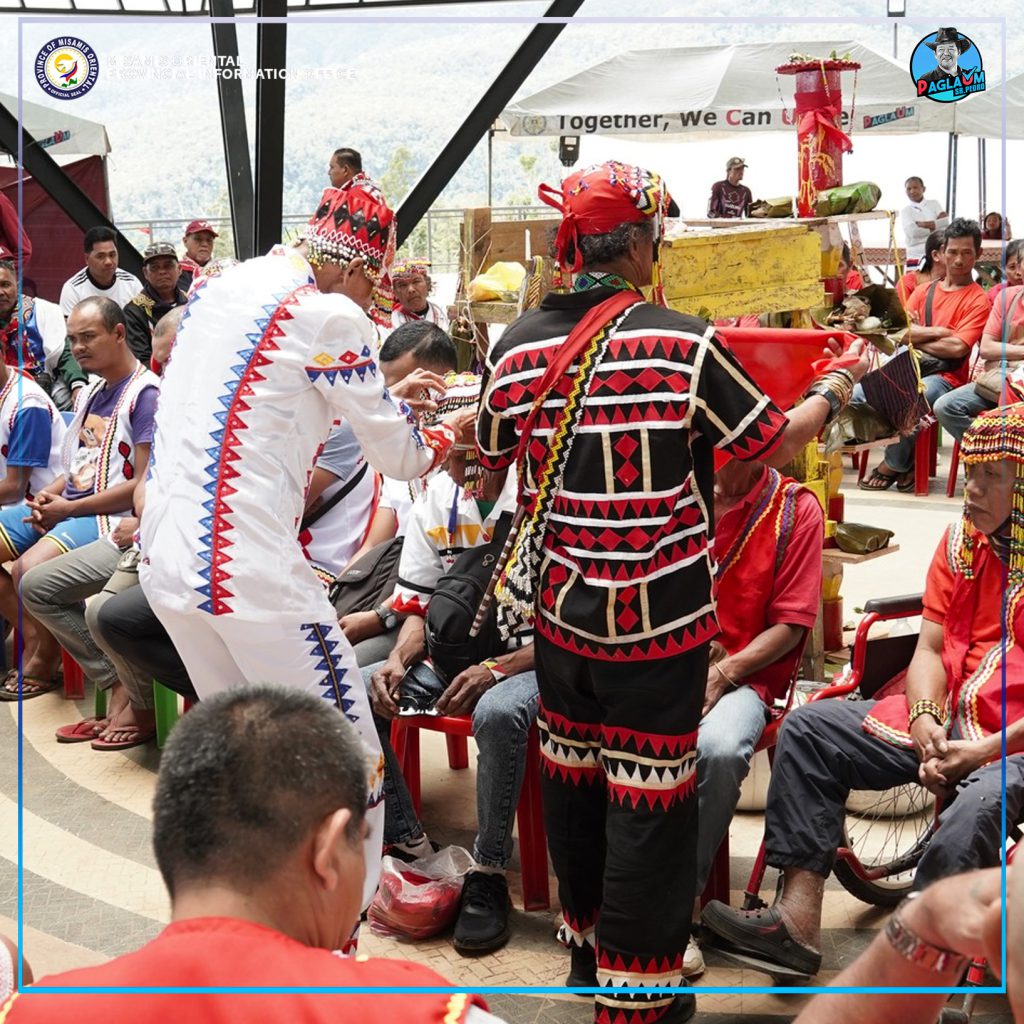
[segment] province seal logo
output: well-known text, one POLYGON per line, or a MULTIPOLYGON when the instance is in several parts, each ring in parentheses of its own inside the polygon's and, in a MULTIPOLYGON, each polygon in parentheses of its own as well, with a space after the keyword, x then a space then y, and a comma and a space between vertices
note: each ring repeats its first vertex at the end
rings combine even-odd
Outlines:
POLYGON ((97 55, 89 44, 76 37, 58 37, 45 44, 37 54, 34 67, 37 83, 49 95, 62 100, 79 99, 92 89, 98 79, 99 65, 97 55))

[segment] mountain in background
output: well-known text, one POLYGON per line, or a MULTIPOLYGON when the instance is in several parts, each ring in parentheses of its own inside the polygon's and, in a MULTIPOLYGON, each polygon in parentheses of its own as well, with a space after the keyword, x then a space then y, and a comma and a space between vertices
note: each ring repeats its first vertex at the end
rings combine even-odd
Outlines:
MULTIPOLYGON (((367 16, 340 24, 316 23, 302 15, 290 18, 288 32, 288 83, 285 132, 284 211, 291 214, 310 212, 327 180, 326 167, 331 150, 344 144, 361 150, 370 175, 383 179, 396 206, 454 132, 530 29, 501 19, 542 15, 546 3, 492 3, 452 8, 411 8, 384 24, 369 24, 367 16), (460 20, 446 25, 428 22, 442 14, 460 20)), ((100 84, 75 104, 74 113, 105 123, 112 143, 109 177, 114 214, 120 221, 228 215, 226 184, 209 27, 204 22, 92 23, 61 18, 45 25, 24 25, 25 97, 40 101, 30 64, 38 47, 59 32, 81 32, 101 56, 100 84)), ((743 6, 743 24, 650 24, 639 17, 678 15, 681 6, 673 0, 653 0, 630 6, 631 17, 612 24, 570 23, 519 92, 529 94, 625 50, 801 38, 856 39, 885 53, 891 52, 891 23, 856 25, 856 18, 884 15, 880 0, 818 5, 815 15, 850 17, 851 25, 758 23, 755 19, 781 17, 779 2, 752 0, 743 6)), ((537 180, 557 180, 561 173, 552 139, 509 140, 498 135, 493 144, 493 204, 532 204, 537 180)), ((437 206, 457 207, 487 202, 487 143, 482 141, 442 194, 437 206)), ((586 0, 579 17, 621 17, 623 6, 610 0, 586 0)), ((255 29, 241 24, 238 29, 242 69, 255 68, 255 29)), ((255 86, 243 77, 250 146, 254 146, 255 86)), ((12 60, 0 73, 0 89, 17 90, 16 65, 12 60)), ((687 16, 715 18, 722 8, 689 6, 687 16)), ((1008 0, 988 3, 986 15, 1012 14, 1008 0)), ((914 28, 902 28, 902 44, 909 55, 914 28)), ((652 99, 657 96, 657 68, 651 74, 652 99)), ((951 15, 933 15, 935 22, 949 23, 951 15)))

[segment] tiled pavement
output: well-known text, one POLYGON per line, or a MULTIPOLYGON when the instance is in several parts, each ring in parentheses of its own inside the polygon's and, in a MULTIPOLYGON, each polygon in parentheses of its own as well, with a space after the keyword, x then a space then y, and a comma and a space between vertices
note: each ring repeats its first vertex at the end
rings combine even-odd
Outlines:
MULTIPOLYGON (((151 747, 122 754, 92 752, 87 745, 56 745, 53 728, 89 711, 85 703, 72 704, 53 693, 24 705, 25 890, 26 953, 37 974, 94 963, 133 948, 155 935, 168 918, 168 904, 149 846, 150 805, 159 755, 151 747)), ((568 955, 553 941, 555 910, 530 913, 514 911, 513 939, 505 949, 486 957, 467 959, 456 955, 444 937, 419 943, 402 943, 364 931, 361 952, 416 959, 462 986, 523 986, 524 992, 487 996, 493 1010, 512 1024, 587 1024, 592 1018, 589 1001, 570 995, 530 995, 529 986, 560 986, 567 970, 568 955)), ((844 586, 848 619, 868 596, 921 590, 922 573, 942 528, 957 512, 957 503, 938 496, 937 482, 928 500, 863 493, 847 488, 847 518, 885 524, 896 530, 900 553, 849 571, 844 586)), ((448 770, 441 738, 429 733, 423 739, 424 818, 436 840, 470 847, 474 826, 472 773, 448 770)), ((0 707, 0 748, 9 751, 0 768, 0 929, 12 935, 16 911, 17 705, 0 707)), ((830 879, 826 897, 824 966, 819 982, 827 982, 863 948, 883 921, 885 915, 857 901, 830 879)), ((701 1021, 775 1024, 793 1017, 806 997, 748 993, 704 995, 699 1002, 701 1021)), ((731 834, 733 889, 744 886, 761 833, 761 815, 738 813, 731 834)), ((709 969, 700 983, 707 986, 768 987, 769 978, 708 953, 709 969)), ((999 996, 982 999, 975 1019, 989 1024, 1011 1021, 999 996)), ((509 874, 516 906, 522 906, 517 861, 509 874)), ((866 1002, 863 1020, 872 1019, 866 1002)))

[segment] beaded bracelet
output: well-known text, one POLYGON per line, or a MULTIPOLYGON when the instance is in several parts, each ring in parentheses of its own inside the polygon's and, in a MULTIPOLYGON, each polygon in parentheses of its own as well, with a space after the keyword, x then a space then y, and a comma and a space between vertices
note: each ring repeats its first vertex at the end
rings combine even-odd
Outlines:
POLYGON ((931 715, 937 723, 941 724, 944 720, 944 714, 943 710, 935 701, 928 699, 922 699, 915 702, 910 708, 908 718, 908 728, 913 725, 916 720, 924 715, 931 715))

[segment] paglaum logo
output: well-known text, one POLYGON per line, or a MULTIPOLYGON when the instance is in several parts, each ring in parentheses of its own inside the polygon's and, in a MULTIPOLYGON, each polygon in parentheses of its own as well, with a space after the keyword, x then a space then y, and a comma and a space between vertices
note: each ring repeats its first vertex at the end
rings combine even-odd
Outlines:
POLYGON ((942 27, 919 41, 912 54, 910 65, 910 74, 915 83, 916 95, 942 103, 955 102, 985 90, 985 76, 980 52, 972 40, 953 27, 942 27))
POLYGON ((59 37, 50 41, 41 48, 36 57, 34 70, 36 79, 41 88, 50 95, 62 99, 76 99, 88 92, 95 84, 98 77, 98 62, 95 52, 89 44, 78 38, 59 37))

